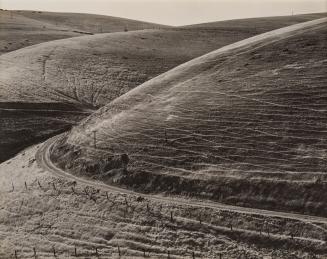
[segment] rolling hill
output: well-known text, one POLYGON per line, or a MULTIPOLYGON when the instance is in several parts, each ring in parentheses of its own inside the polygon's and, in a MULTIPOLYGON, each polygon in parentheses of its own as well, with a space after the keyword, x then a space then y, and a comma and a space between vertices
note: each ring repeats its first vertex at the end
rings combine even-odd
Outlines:
POLYGON ((44 42, 66 38, 81 36, 88 34, 115 32, 129 30, 140 30, 154 28, 166 28, 167 26, 126 19, 122 18, 89 14, 63 13, 31 11, 0 10, 0 54, 2 54, 32 45, 38 44, 44 42))
POLYGON ((115 33, 95 35, 53 41, 32 46, 0 56, 0 101, 21 102, 67 102, 88 107, 98 108, 140 84, 178 65, 228 44, 268 31, 296 23, 300 21, 307 21, 314 17, 324 17, 326 14, 315 14, 276 18, 262 18, 238 20, 214 23, 199 27, 193 26, 189 28, 170 28, 163 30, 136 31, 125 33, 115 33))
MULTIPOLYGON (((43 43, 1 55, 0 60, 0 90, 1 114, 0 161, 3 161, 30 144, 68 129, 89 112, 100 107, 148 80, 178 65, 223 46, 255 35, 259 32, 266 31, 299 21, 305 21, 315 17, 323 17, 323 14, 294 16, 281 19, 281 24, 275 17, 269 24, 266 17, 258 32, 257 19, 246 19, 233 21, 234 27, 230 28, 228 23, 222 27, 219 23, 199 28, 169 28, 158 30, 151 30, 93 35, 72 38, 43 43), (62 110, 64 106, 67 111, 62 117, 56 110, 62 110), (234 25, 239 24, 242 28, 234 25)), ((57 25, 53 23, 53 14, 33 12, 20 12, 32 18, 52 20, 52 26, 67 26, 72 23, 64 21, 57 25)))
POLYGON ((65 27, 94 34, 99 33, 106 33, 128 31, 140 30, 149 29, 154 29, 167 28, 171 26, 169 26, 147 22, 112 16, 92 14, 82 13, 67 13, 36 11, 29 11, 19 10, 21 11, 14 11, 25 17, 29 18, 34 19, 41 22, 55 25, 59 25, 65 27))
POLYGON ((238 205, 276 210, 285 210, 327 216, 327 199, 321 193, 327 191, 326 156, 327 141, 325 120, 327 115, 326 94, 326 18, 325 18, 269 32, 222 48, 179 66, 151 80, 121 96, 91 115, 59 142, 53 152, 52 157, 60 167, 79 175, 100 179, 106 182, 118 184, 144 192, 190 194, 238 205), (130 161, 127 172, 123 170, 120 158, 120 154, 128 154, 130 161))
POLYGON ((295 203, 305 187, 310 189, 302 198, 306 203, 305 212, 325 215, 323 195, 326 187, 325 176, 319 169, 324 147, 324 95, 326 55, 324 46, 326 27, 324 23, 301 26, 292 32, 288 29, 258 38, 224 48, 178 67, 138 87, 137 84, 186 61, 211 50, 256 34, 256 29, 237 29, 233 32, 223 29, 171 29, 153 43, 160 45, 153 56, 146 48, 159 32, 155 30, 142 34, 126 32, 124 41, 136 39, 137 47, 129 49, 132 44, 107 35, 97 44, 101 38, 81 37, 82 42, 72 41, 70 46, 65 40, 13 52, 1 60, 0 155, 6 154, 16 146, 17 150, 69 128, 97 107, 108 104, 73 130, 58 144, 59 135, 43 144, 31 146, 0 165, 0 258, 221 258, 325 258, 327 254, 327 218, 230 206, 213 202, 218 206, 207 206, 208 202, 197 199, 203 197, 230 203, 299 211, 285 202, 289 207, 271 206, 280 191, 280 204, 284 204, 285 196, 289 190, 289 203, 295 203), (119 162, 121 152, 127 152, 131 160, 127 169, 128 175, 119 168, 100 175, 104 164, 98 161, 107 161, 115 153, 114 160, 119 162), (134 194, 128 190, 119 191, 100 182, 111 182, 151 193, 178 194, 177 187, 183 190, 184 197, 134 194), (63 177, 44 167, 44 160, 49 158, 50 150, 53 159, 67 171, 74 172, 78 177, 68 173, 63 177), (109 82, 112 90, 106 88, 100 98, 89 97, 102 86, 101 77, 109 82), (100 164, 101 168, 94 174, 84 172, 100 164), (96 136, 96 153, 93 148, 93 129, 98 129, 96 136), (76 160, 77 164, 59 163, 64 159, 76 160), (114 69, 126 71, 123 77, 113 73, 114 69), (313 184, 320 193, 320 197, 309 188, 313 184), (52 53, 45 52, 47 47, 57 46, 52 53), (3 144, 8 138, 10 147, 5 151, 3 144), (140 73, 140 81, 133 83, 138 77, 129 71, 140 73), (141 145, 136 154, 134 145, 140 142, 141 145), (78 89, 76 97, 72 89, 76 84, 78 89), (299 144, 303 145, 292 153, 292 148, 299 144), (85 166, 78 174, 78 163, 85 166), (267 137, 267 133, 285 137, 267 137), (298 193, 287 189, 296 186, 298 193), (292 156, 287 166, 284 159, 292 156), (184 44, 175 50, 178 41, 184 44), (123 91, 118 91, 120 86, 126 86, 123 91), (121 98, 108 103, 121 94, 121 98), (299 165, 299 161, 303 162, 303 171, 299 165), (201 204, 195 207, 190 201, 201 204), (92 46, 96 57, 92 58, 92 46), (265 166, 258 170, 256 165, 265 166), (311 172, 304 172, 310 166, 311 172), (224 185, 217 193, 217 187, 224 185), (286 179, 293 184, 285 184, 286 179), (261 159, 253 149, 260 153, 261 159), (282 186, 275 185, 278 180, 282 186), (57 143, 56 149, 51 143, 57 143))

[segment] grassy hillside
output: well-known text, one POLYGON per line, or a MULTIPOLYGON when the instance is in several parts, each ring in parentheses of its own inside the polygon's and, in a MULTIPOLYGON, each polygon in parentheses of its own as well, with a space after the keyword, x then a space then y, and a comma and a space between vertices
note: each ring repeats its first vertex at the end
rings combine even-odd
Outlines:
POLYGON ((0 54, 2 54, 25 47, 43 42, 83 35, 59 26, 56 26, 19 15, 14 12, 0 10, 0 54))
MULTIPOLYGON (((86 36, 45 43, 1 56, 0 61, 0 100, 8 102, 13 101, 25 102, 62 101, 81 104, 85 106, 97 108, 144 82, 180 64, 221 47, 266 31, 282 27, 286 24, 292 24, 300 20, 309 20, 312 16, 303 15, 289 17, 286 23, 285 18, 281 18, 281 23, 274 17, 269 24, 266 18, 238 20, 231 22, 234 26, 230 26, 228 22, 210 24, 206 27, 194 28, 173 28, 162 30, 154 30, 86 36), (265 21, 258 32, 257 25, 261 19, 265 21)), ((314 17, 325 16, 322 14, 318 14, 314 17)))
MULTIPOLYGON (((44 43, 2 55, 0 59, 0 102, 3 102, 2 108, 9 102, 18 102, 24 110, 26 102, 38 104, 42 102, 48 103, 57 102, 59 107, 64 103, 68 103, 80 106, 83 109, 95 109, 100 107, 148 80, 178 65, 223 46, 252 36, 258 33, 256 19, 234 21, 232 24, 239 23, 242 29, 236 27, 230 28, 228 24, 220 27, 218 22, 212 26, 197 28, 170 28, 162 30, 153 30, 95 35, 79 37, 44 43)), ((51 113, 39 122, 45 126, 40 130, 37 124, 30 123, 25 127, 26 119, 15 115, 11 111, 11 116, 15 116, 14 121, 9 118, 5 120, 13 123, 0 124, 1 132, 6 132, 4 136, 5 140, 0 139, 0 151, 3 160, 11 156, 13 151, 26 147, 25 140, 18 132, 22 130, 27 130, 31 140, 36 135, 46 137, 57 128, 52 122, 47 129, 47 125, 52 116, 51 113), (14 139, 13 144, 9 141, 14 139)), ((285 25, 284 17, 281 24, 275 17, 271 23, 266 23, 267 27, 262 26, 261 31, 265 31, 285 25)), ((300 19, 307 20, 312 17, 306 16, 289 17, 288 23, 292 24, 300 19)), ((29 15, 49 17, 48 13, 35 13, 31 12, 29 15)), ((71 116, 72 124, 78 120, 71 116)), ((62 120, 69 123, 65 114, 62 120)), ((57 129, 62 130, 62 121, 57 129)))
POLYGON ((230 28, 242 30, 246 30, 248 28, 248 24, 250 24, 257 29, 258 32, 265 32, 269 27, 271 31, 272 30, 277 28, 276 25, 277 23, 279 27, 285 27, 294 24, 312 20, 322 18, 327 16, 327 13, 314 13, 310 14, 287 16, 263 17, 259 19, 258 18, 240 19, 228 20, 224 21, 196 24, 184 26, 182 27, 187 28, 212 28, 219 29, 230 28))
POLYGON ((168 26, 152 23, 111 16, 91 14, 81 13, 69 13, 47 12, 25 11, 21 10, 15 12, 25 17, 31 18, 37 20, 41 22, 68 27, 69 28, 75 28, 76 30, 85 31, 91 33, 100 33, 119 32, 127 30, 130 31, 136 30, 153 29, 166 28, 170 26, 168 26))
POLYGON ((115 17, 86 14, 58 13, 34 11, 18 11, 0 10, 0 55, 12 51, 28 46, 44 42, 60 39, 81 36, 87 34, 91 34, 122 31, 129 30, 136 30, 167 27, 155 24, 115 17))
POLYGON ((71 181, 57 178, 39 168, 35 162, 35 154, 38 148, 34 146, 22 152, 14 158, 0 165, 0 258, 15 258, 15 251, 18 258, 34 258, 34 247, 38 258, 54 258, 54 250, 57 258, 75 258, 75 247, 79 258, 144 258, 144 253, 147 258, 167 258, 168 254, 173 259, 192 258, 192 252, 196 258, 218 258, 221 253, 222 258, 237 259, 245 257, 250 258, 290 258, 295 256, 299 258, 324 258, 327 253, 325 239, 327 224, 307 222, 293 219, 241 213, 233 211, 177 205, 158 201, 154 201, 134 195, 125 195, 109 192, 71 181))
POLYGON ((316 22, 280 30, 223 48, 184 64, 145 83, 110 103, 92 115, 70 133, 58 146, 53 156, 61 167, 83 176, 96 177, 110 183, 115 182, 145 192, 164 192, 195 195, 238 205, 309 213, 327 216, 327 198, 320 194, 327 191, 326 156, 327 143, 326 132, 326 68, 326 19, 316 22), (122 153, 128 154, 130 159, 128 171, 123 171, 117 161, 122 153), (96 149, 93 140, 93 131, 96 131, 96 149))

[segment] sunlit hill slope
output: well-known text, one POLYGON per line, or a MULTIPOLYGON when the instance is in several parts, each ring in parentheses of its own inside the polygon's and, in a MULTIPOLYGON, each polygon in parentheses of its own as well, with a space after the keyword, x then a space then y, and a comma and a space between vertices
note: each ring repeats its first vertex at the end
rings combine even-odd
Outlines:
POLYGON ((238 205, 327 215, 327 200, 321 193, 326 191, 326 151, 327 145, 325 120, 327 115, 326 98, 326 78, 325 74, 327 62, 326 39, 326 18, 267 33, 223 48, 184 64, 145 83, 110 103, 73 128, 53 152, 53 157, 61 167, 82 176, 96 177, 106 182, 113 182, 146 192, 187 193, 238 205), (130 161, 127 173, 117 166, 115 157, 123 153, 129 154, 130 161), (96 144, 94 140, 94 130, 96 134, 96 144))

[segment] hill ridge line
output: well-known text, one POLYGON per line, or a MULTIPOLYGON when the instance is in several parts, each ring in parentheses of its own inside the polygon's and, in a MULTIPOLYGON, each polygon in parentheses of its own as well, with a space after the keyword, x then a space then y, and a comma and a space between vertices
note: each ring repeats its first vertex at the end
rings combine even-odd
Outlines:
MULTIPOLYGON (((281 35, 290 34, 289 37, 294 35, 293 32, 298 32, 302 29, 308 29, 316 25, 319 25, 327 22, 327 18, 321 18, 310 21, 296 24, 278 29, 263 33, 240 41, 230 44, 196 58, 177 66, 174 68, 160 75, 149 80, 119 97, 112 101, 113 102, 133 93, 138 91, 142 88, 167 76, 171 76, 170 74, 176 71, 184 69, 182 68, 188 69, 187 68, 191 69, 193 65, 198 65, 216 61, 216 59, 210 60, 206 60, 212 58, 216 58, 220 54, 230 51, 239 49, 246 46, 250 46, 260 42, 264 40, 268 40, 281 35)), ((268 42, 269 44, 273 42, 268 42)))

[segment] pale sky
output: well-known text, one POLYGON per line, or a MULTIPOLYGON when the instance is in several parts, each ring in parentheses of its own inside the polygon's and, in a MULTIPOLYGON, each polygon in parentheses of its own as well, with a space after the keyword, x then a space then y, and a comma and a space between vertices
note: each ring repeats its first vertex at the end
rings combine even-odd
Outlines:
POLYGON ((0 0, 0 8, 4 9, 54 11, 102 14, 165 24, 170 25, 182 25, 206 22, 239 18, 255 17, 289 15, 293 13, 295 14, 325 12, 327 11, 327 0, 0 0))

